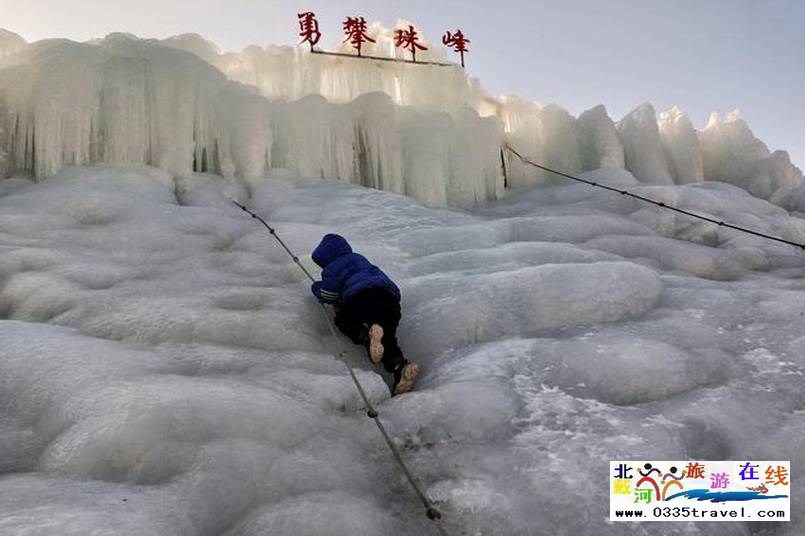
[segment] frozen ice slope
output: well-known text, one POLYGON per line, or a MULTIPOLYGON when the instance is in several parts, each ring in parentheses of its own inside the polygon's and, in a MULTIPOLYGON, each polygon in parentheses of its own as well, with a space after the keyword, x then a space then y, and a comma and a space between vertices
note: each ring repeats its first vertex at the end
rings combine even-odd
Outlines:
MULTIPOLYGON (((433 531, 360 405, 302 275, 260 226, 227 203, 223 195, 239 198, 271 220, 294 251, 308 253, 325 232, 339 232, 399 281, 405 299, 400 344, 424 369, 418 392, 390 400, 383 380, 355 348, 348 357, 429 494, 439 503, 449 534, 644 535, 647 528, 638 524, 607 524, 607 482, 601 468, 615 458, 689 459, 791 459, 793 468, 805 464, 805 396, 802 391, 805 295, 805 257, 794 249, 693 222, 576 184, 544 186, 468 211, 429 209, 404 196, 332 181, 286 178, 254 180, 250 200, 237 180, 199 174, 177 180, 153 167, 67 168, 41 184, 14 177, 0 186, 0 535, 27 535, 423 535, 433 531)), ((609 168, 585 176, 630 187, 662 200, 803 242, 805 221, 726 183, 642 186, 626 171, 609 168)), ((760 527, 738 523, 652 524, 653 535, 751 535, 760 527)), ((763 535, 802 535, 805 506, 802 480, 793 479, 792 523, 762 525, 763 535)))

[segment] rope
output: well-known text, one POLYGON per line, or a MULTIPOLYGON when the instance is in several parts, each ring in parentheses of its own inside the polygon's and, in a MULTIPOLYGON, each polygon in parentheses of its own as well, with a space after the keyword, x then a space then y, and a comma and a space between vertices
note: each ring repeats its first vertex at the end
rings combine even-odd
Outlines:
POLYGON ((358 59, 367 59, 400 63, 407 63, 421 65, 443 66, 446 67, 456 66, 456 64, 430 61, 416 61, 400 58, 396 58, 373 56, 368 56, 334 52, 323 51, 314 49, 310 53, 316 54, 358 59))
MULTIPOLYGON (((447 536, 444 529, 438 522, 442 516, 441 512, 434 506, 418 485, 415 478, 403 460, 397 447, 392 441, 383 424, 378 413, 371 403, 362 385, 356 376, 352 367, 342 359, 346 354, 346 350, 337 334, 331 318, 324 304, 319 303, 322 312, 330 332, 334 339, 343 349, 335 356, 344 363, 367 409, 367 416, 374 421, 393 456, 424 508, 426 516, 433 521, 440 534, 447 536)), ((301 269, 310 281, 315 281, 312 275, 301 263, 298 257, 294 254, 277 233, 263 218, 243 205, 233 200, 234 204, 260 222, 279 243, 292 259, 295 264, 301 269)))
POLYGON ((805 244, 795 242, 742 227, 695 213, 666 204, 631 192, 567 174, 547 167, 534 162, 523 156, 508 144, 503 145, 512 153, 523 162, 532 166, 557 175, 592 186, 614 192, 643 201, 662 208, 686 215, 690 217, 716 224, 719 226, 729 228, 752 235, 786 244, 805 250, 805 244))

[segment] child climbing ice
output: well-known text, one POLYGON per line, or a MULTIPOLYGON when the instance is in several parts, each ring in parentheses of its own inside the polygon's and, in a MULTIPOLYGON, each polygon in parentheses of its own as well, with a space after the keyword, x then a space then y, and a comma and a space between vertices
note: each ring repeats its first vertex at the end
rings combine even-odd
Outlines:
POLYGON ((417 365, 405 359, 396 339, 396 331, 401 318, 400 291, 396 284, 384 273, 361 255, 353 252, 348 242, 341 236, 334 234, 326 234, 312 254, 313 261, 322 268, 322 281, 314 282, 311 289, 320 302, 332 304, 336 313, 335 322, 338 328, 354 342, 365 346, 372 362, 376 364, 382 361, 384 368, 394 376, 393 395, 409 392, 413 388, 419 370, 417 365))

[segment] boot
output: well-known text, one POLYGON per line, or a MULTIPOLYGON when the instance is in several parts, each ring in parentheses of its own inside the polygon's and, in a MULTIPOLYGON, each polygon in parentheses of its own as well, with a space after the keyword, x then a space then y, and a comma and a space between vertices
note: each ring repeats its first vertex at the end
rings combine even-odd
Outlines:
POLYGON ((408 392, 412 390, 416 381, 419 372, 419 368, 417 364, 404 360, 393 372, 394 377, 393 396, 394 396, 408 392))
POLYGON ((376 364, 382 360, 384 353, 384 347, 381 342, 384 334, 383 328, 379 324, 374 324, 369 328, 368 337, 368 344, 369 356, 372 362, 376 364))

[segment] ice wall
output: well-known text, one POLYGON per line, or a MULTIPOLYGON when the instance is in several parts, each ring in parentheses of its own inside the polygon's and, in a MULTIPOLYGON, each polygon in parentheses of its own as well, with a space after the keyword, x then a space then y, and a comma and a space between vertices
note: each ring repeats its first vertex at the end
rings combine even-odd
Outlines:
MULTIPOLYGON (((15 56, 17 64, 0 72, 0 174, 27 171, 41 179, 57 173, 61 166, 94 162, 151 164, 182 178, 196 171, 235 175, 248 183, 275 168, 286 168, 299 176, 337 179, 409 195, 425 203, 464 205, 495 198, 502 188, 500 161, 501 131, 495 118, 481 119, 473 109, 455 107, 453 113, 397 106, 385 93, 366 94, 346 104, 333 103, 316 94, 292 102, 266 99, 253 87, 234 82, 199 58, 214 55, 212 45, 187 36, 174 39, 175 43, 195 50, 194 54, 124 34, 113 34, 91 45, 61 40, 44 41, 31 46, 15 56)), ((272 72, 274 79, 283 80, 282 73, 272 72)))
POLYGON ((267 125, 268 103, 252 94, 247 88, 231 83, 221 74, 191 55, 123 34, 113 34, 94 46, 59 40, 44 41, 27 48, 19 65, 0 71, 0 108, 6 131, 4 143, 7 154, 0 172, 31 171, 38 179, 50 176, 66 165, 96 162, 151 164, 181 176, 194 171, 220 171, 220 162, 231 158, 244 176, 261 175, 268 164, 265 158, 255 160, 254 155, 266 155, 271 140, 267 125))
MULTIPOLYGON (((560 179, 549 173, 524 164, 501 147, 507 142, 533 161, 567 173, 626 168, 640 181, 651 184, 681 184, 711 180, 729 182, 783 206, 804 181, 784 152, 771 154, 735 111, 722 121, 716 116, 698 133, 687 116, 676 107, 660 115, 646 102, 615 124, 601 105, 574 117, 561 108, 516 97, 494 97, 460 68, 371 61, 312 54, 303 47, 251 46, 238 53, 222 53, 216 45, 192 33, 160 41, 140 39, 124 33, 83 44, 58 39, 29 44, 12 32, 0 32, 0 176, 26 170, 43 179, 65 165, 95 162, 152 164, 182 178, 197 170, 239 177, 247 184, 279 167, 299 176, 338 179, 414 197, 423 203, 468 205, 500 196, 504 171, 511 187, 526 187, 560 179)), ((369 30, 377 43, 368 43, 364 53, 388 58, 406 54, 393 47, 393 30, 374 23, 369 30)), ((445 61, 443 46, 431 46, 419 59, 445 61)))
MULTIPOLYGON (((213 44, 194 34, 186 34, 162 41, 166 45, 192 52, 215 66, 233 80, 256 86, 262 95, 270 99, 294 100, 313 94, 321 95, 331 102, 346 103, 366 93, 382 92, 392 97, 394 103, 430 109, 454 111, 466 106, 472 106, 477 99, 477 87, 466 76, 459 65, 448 66, 416 65, 391 62, 368 62, 350 58, 311 54, 305 47, 277 46, 251 46, 238 53, 221 54, 213 44)), ((394 46, 394 31, 398 28, 408 28, 409 21, 400 20, 394 28, 387 28, 378 23, 371 24, 367 33, 376 43, 366 42, 361 50, 364 56, 410 59, 408 53, 394 46)), ((425 38, 421 41, 429 50, 417 52, 417 60, 448 63, 442 44, 434 45, 425 38)), ((349 43, 341 43, 336 52, 354 54, 349 43)))
POLYGON ((276 104, 273 122, 276 141, 272 151, 275 167, 286 168, 301 177, 337 178, 365 186, 408 195, 428 205, 468 205, 495 198, 502 193, 503 180, 499 155, 502 133, 495 118, 481 118, 471 109, 466 108, 455 115, 397 106, 384 93, 368 93, 344 105, 328 103, 322 96, 310 96, 295 102, 276 104))
MULTIPOLYGON (((311 95, 322 95, 330 102, 347 103, 367 93, 380 92, 389 95, 394 103, 456 115, 468 106, 482 116, 495 116, 500 120, 507 140, 523 154, 545 165, 570 173, 601 168, 626 168, 642 182, 658 184, 683 184, 707 180, 721 180, 742 186, 759 197, 778 199, 801 183, 799 170, 779 157, 773 164, 767 151, 758 153, 747 125, 737 124, 718 129, 710 125, 701 133, 697 133, 687 115, 676 107, 661 114, 659 121, 651 104, 645 103, 626 115, 616 126, 602 105, 585 112, 576 119, 555 105, 547 106, 514 96, 496 97, 489 94, 477 80, 470 79, 460 67, 417 66, 390 62, 366 62, 353 59, 310 54, 305 47, 271 46, 251 46, 238 53, 221 53, 215 45, 194 34, 185 34, 161 42, 166 45, 192 52, 217 68, 231 79, 257 87, 262 95, 270 99, 296 100, 311 95)), ((393 29, 371 23, 368 33, 377 42, 365 44, 364 54, 385 57, 407 57, 408 53, 394 48, 393 35, 394 29, 407 27, 408 21, 400 20, 393 29)), ((555 180, 551 174, 524 165, 506 154, 506 165, 511 186, 522 187, 555 180)), ((417 55, 420 60, 446 61, 443 46, 430 43, 424 35, 429 50, 417 55)), ((430 157, 428 162, 410 162, 417 172, 440 175, 430 157)), ((338 52, 353 53, 348 43, 341 43, 338 52)), ((442 139, 432 139, 434 151, 441 150, 442 139)), ((444 198, 444 194, 429 190, 427 198, 444 198)), ((430 122, 438 130, 439 119, 430 122)), ((410 143, 425 144, 423 140, 415 139, 410 143)))

